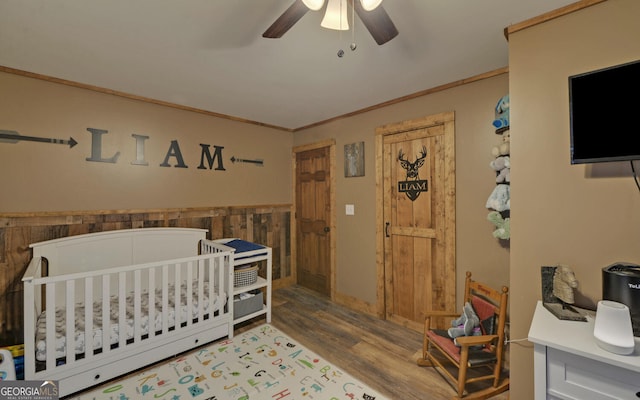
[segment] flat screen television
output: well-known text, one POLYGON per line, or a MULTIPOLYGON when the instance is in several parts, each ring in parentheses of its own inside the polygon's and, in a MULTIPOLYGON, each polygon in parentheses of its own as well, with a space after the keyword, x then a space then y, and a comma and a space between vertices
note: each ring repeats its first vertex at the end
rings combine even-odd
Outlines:
POLYGON ((578 164, 615 161, 640 160, 640 60, 576 75, 569 76, 571 164, 578 164))

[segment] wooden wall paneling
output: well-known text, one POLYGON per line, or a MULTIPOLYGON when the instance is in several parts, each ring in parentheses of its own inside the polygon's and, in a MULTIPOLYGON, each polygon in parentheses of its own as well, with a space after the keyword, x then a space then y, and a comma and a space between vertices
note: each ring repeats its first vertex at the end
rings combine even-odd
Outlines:
POLYGON ((273 280, 274 278, 273 289, 292 285, 296 283, 295 277, 293 276, 292 259, 292 243, 291 236, 289 235, 291 223, 291 210, 282 210, 278 213, 273 214, 279 216, 273 230, 274 244, 277 237, 277 246, 273 251, 273 256, 274 271, 273 280))
POLYGON ((246 226, 246 221, 244 211, 241 215, 239 210, 230 210, 226 225, 225 226, 224 233, 224 237, 233 238, 245 238, 246 226))
MULTIPOLYGON (((0 228, 0 264, 6 263, 6 256, 5 252, 6 246, 5 247, 6 234, 6 230, 9 228, 0 228)), ((2 282, 2 271, 4 270, 0 270, 0 285, 2 282)))
POLYGON ((11 332, 10 336, 14 340, 18 333, 22 331, 22 313, 16 313, 15 310, 23 310, 22 283, 21 279, 27 264, 30 257, 28 249, 29 239, 28 227, 15 227, 5 229, 2 235, 3 239, 3 247, 4 253, 2 257, 3 261, 0 265, 1 292, 3 295, 3 307, 0 307, 0 316, 1 332, 11 332))
POLYGON ((220 238, 224 238, 224 226, 226 218, 226 212, 224 216, 219 216, 219 215, 211 217, 210 229, 208 239, 220 238))

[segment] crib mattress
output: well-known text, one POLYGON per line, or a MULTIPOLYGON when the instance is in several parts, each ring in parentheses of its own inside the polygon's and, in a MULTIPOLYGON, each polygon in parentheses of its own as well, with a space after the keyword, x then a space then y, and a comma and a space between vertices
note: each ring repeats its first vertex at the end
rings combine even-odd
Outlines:
MULTIPOLYGON (((56 359, 66 357, 66 310, 62 308, 56 308, 55 317, 55 329, 56 333, 55 348, 56 359)), ((85 352, 85 303, 76 303, 75 308, 75 354, 80 355, 85 352)), ((36 361, 46 361, 46 313, 44 310, 38 317, 36 327, 36 361)), ((120 340, 120 327, 118 323, 119 309, 119 301, 117 296, 110 296, 110 316, 109 335, 110 345, 118 344, 120 340)), ((93 330, 92 334, 94 350, 102 349, 103 345, 102 312, 102 302, 93 302, 93 330)), ((210 306, 208 282, 204 282, 204 300, 202 306, 204 315, 220 310, 226 303, 226 293, 215 293, 213 310, 209 310, 210 306)), ((126 325, 123 330, 127 340, 134 338, 134 300, 133 295, 128 295, 126 302, 126 325)), ((155 292, 155 315, 153 323, 153 328, 156 333, 163 329, 162 298, 162 290, 158 288, 155 292)), ((144 292, 141 299, 141 316, 140 321, 141 335, 147 335, 149 331, 149 308, 148 293, 144 292)), ((169 300, 166 325, 170 328, 175 327, 176 321, 175 302, 173 298, 174 287, 172 283, 169 287, 169 300)), ((181 284, 181 300, 178 309, 180 324, 187 322, 187 311, 186 284, 181 284)), ((193 287, 192 297, 192 319, 198 318, 201 308, 197 300, 197 287, 193 287)))

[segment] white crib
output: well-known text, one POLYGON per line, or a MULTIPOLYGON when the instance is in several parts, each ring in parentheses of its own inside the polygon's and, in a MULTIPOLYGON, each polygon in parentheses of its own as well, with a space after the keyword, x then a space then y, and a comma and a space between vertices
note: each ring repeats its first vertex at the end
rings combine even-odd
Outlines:
POLYGON ((32 244, 33 257, 24 275, 25 355, 25 380, 59 380, 59 396, 65 396, 220 338, 233 336, 233 301, 226 301, 233 294, 233 249, 206 239, 206 230, 181 228, 145 228, 111 231, 68 237, 32 244))

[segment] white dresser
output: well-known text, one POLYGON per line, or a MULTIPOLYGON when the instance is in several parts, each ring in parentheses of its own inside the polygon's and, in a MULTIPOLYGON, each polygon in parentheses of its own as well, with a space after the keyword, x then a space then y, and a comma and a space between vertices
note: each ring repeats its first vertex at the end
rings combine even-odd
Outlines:
POLYGON ((534 342, 535 399, 606 400, 618 400, 623 399, 636 400, 640 399, 640 340, 636 337, 635 350, 631 355, 623 356, 605 351, 596 344, 593 334, 594 318, 589 317, 587 322, 559 320, 538 302, 528 336, 529 341, 534 342))

